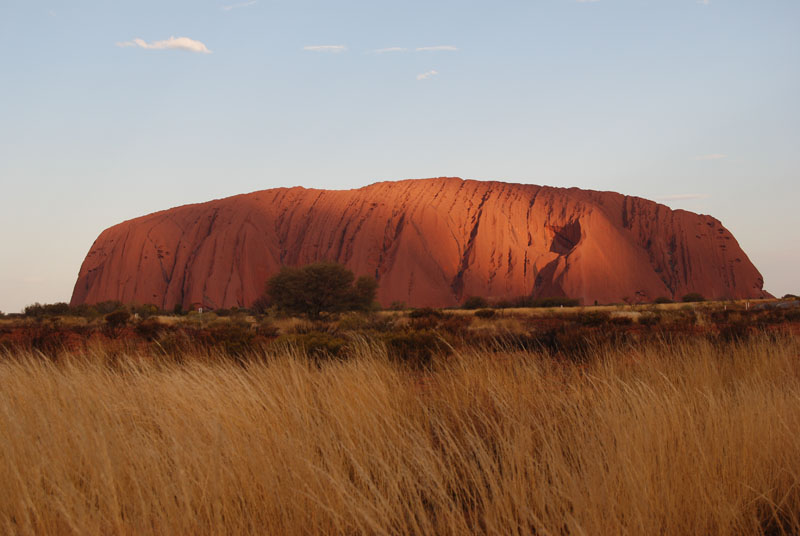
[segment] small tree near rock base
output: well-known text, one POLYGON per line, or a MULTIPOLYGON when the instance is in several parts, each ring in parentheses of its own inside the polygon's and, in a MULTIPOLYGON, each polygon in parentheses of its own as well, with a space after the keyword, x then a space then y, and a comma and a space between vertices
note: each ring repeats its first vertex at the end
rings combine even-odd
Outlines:
POLYGON ((266 294, 270 303, 286 313, 304 314, 313 319, 319 319, 323 313, 334 313, 349 310, 366 310, 370 308, 375 298, 378 283, 372 278, 364 275, 354 282, 354 274, 342 265, 328 262, 320 262, 297 268, 283 267, 280 272, 268 280, 266 287, 266 294))

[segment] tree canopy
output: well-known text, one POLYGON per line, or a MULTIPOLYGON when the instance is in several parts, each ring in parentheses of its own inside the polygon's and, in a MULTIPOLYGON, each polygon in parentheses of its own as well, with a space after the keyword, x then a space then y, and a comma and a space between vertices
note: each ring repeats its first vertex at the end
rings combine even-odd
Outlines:
POLYGON ((300 267, 283 267, 280 272, 268 280, 266 287, 266 294, 271 304, 286 312, 307 315, 311 318, 319 318, 322 313, 332 313, 350 310, 366 310, 371 306, 375 298, 377 283, 373 277, 361 276, 356 280, 352 271, 337 263, 319 262, 300 267))

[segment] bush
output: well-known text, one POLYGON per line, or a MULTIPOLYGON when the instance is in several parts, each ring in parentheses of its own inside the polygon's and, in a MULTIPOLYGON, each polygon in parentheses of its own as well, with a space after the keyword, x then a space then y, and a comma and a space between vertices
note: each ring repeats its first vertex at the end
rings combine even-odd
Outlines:
POLYGON ((118 337, 124 329, 131 317, 130 313, 126 309, 121 309, 105 315, 105 328, 107 333, 114 338, 118 337))
POLYGON ((785 311, 784 316, 785 321, 794 322, 800 321, 800 309, 795 308, 785 311))
POLYGON ((190 338, 185 329, 178 329, 168 326, 164 326, 154 341, 164 356, 168 356, 175 359, 180 362, 183 358, 185 353, 192 350, 192 346, 190 338))
POLYGON ((467 330, 473 321, 473 317, 468 315, 461 315, 449 314, 443 316, 438 327, 441 330, 454 335, 463 335, 467 330))
POLYGON ((633 319, 628 316, 615 316, 610 319, 611 324, 618 326, 625 326, 633 324, 633 319))
POLYGON ((237 322, 220 321, 219 323, 212 324, 209 328, 198 330, 195 334, 200 343, 208 348, 212 348, 223 352, 231 356, 238 357, 242 357, 253 349, 255 335, 248 324, 237 322))
POLYGON ((750 329, 746 322, 746 321, 741 320, 722 326, 719 330, 719 337, 721 340, 729 343, 734 342, 739 342, 747 340, 750 336, 750 329))
POLYGON ((412 331, 398 333, 391 333, 385 337, 388 355, 392 359, 416 368, 427 368, 431 366, 433 354, 447 352, 448 348, 444 342, 433 332, 428 330, 412 331))
POLYGON ((672 322, 674 326, 682 329, 686 329, 695 326, 697 323, 698 318, 696 313, 693 309, 689 308, 687 309, 682 309, 679 314, 673 317, 672 322))
POLYGON ((674 303, 674 301, 667 297, 662 296, 655 298, 655 299, 653 303, 658 304, 667 304, 674 303))
POLYGON ((712 311, 708 316, 710 321, 715 324, 724 324, 729 322, 733 312, 729 310, 718 310, 716 311, 712 311))
POLYGON ((61 302, 50 304, 41 304, 37 302, 33 304, 26 306, 23 313, 26 317, 57 316, 62 316, 67 314, 70 312, 70 308, 67 303, 61 302))
POLYGON ((548 297, 534 298, 531 296, 523 296, 515 299, 510 302, 510 307, 529 308, 542 308, 565 307, 576 307, 580 305, 580 300, 564 297, 548 297))
POLYGON ((107 300, 109 301, 100 302, 93 305, 92 308, 100 315, 106 315, 113 312, 118 310, 124 308, 124 306, 120 301, 114 300, 107 300))
POLYGON ((63 350, 76 350, 84 344, 87 335, 86 328, 79 326, 68 328, 62 328, 57 321, 50 323, 38 323, 25 327, 14 340, 9 340, 4 346, 10 348, 14 347, 37 350, 49 356, 54 357, 63 350))
POLYGON ((409 318, 415 319, 422 318, 440 318, 444 315, 441 310, 428 307, 411 310, 408 314, 409 318))
POLYGON ((375 280, 366 276, 359 277, 354 285, 354 274, 343 266, 335 263, 320 262, 297 268, 284 267, 267 282, 266 293, 270 302, 284 312, 307 315, 311 319, 319 319, 323 313, 334 313, 349 310, 369 310, 374 302, 377 286, 375 280))
POLYGON ((83 317, 83 318, 92 319, 99 317, 101 314, 95 306, 86 304, 80 304, 71 308, 70 314, 74 316, 83 317))
POLYGON ((393 315, 365 314, 353 313, 342 317, 336 325, 336 331, 342 331, 383 332, 391 331, 396 328, 397 321, 397 317, 393 315))
POLYGON ((367 311, 380 309, 380 306, 375 301, 378 285, 377 281, 373 278, 368 276, 360 276, 355 283, 352 298, 352 302, 349 307, 352 310, 367 311))
POLYGON ((596 327, 604 325, 608 322, 610 317, 607 313, 599 312, 584 312, 575 314, 574 317, 575 322, 583 326, 590 327, 596 327))
POLYGON ((337 324, 337 329, 343 331, 358 331, 366 329, 369 320, 362 314, 358 313, 349 313, 341 316, 337 324))
POLYGON ((152 316, 159 314, 160 310, 156 305, 152 304, 144 304, 146 305, 134 306, 130 309, 132 313, 138 315, 139 318, 143 320, 147 319, 152 316))
POLYGON ((496 313, 495 310, 491 309, 478 309, 474 314, 475 317, 486 319, 494 317, 496 313))
POLYGON ((698 293, 695 292, 686 294, 682 298, 682 302, 689 303, 704 302, 705 300, 704 296, 698 293))
POLYGON ((557 328, 553 328, 541 333, 532 334, 535 346, 539 348, 561 356, 573 361, 579 362, 585 360, 590 344, 590 339, 586 332, 581 328, 576 326, 565 326, 563 325, 557 328))
POLYGON ((262 315, 267 314, 269 311, 270 305, 268 297, 266 295, 262 295, 253 302, 250 307, 254 313, 262 315))
POLYGON ((644 326, 651 327, 660 324, 662 319, 661 315, 650 313, 645 313, 638 317, 638 323, 644 326))
POLYGON ((474 309, 480 309, 488 307, 488 303, 486 299, 482 297, 478 296, 469 296, 464 302, 462 306, 463 309, 473 310, 474 309))
POLYGON ((407 306, 405 302, 401 301, 394 301, 390 303, 389 309, 395 311, 399 311, 407 309, 407 306))
POLYGON ((344 351, 347 344, 346 340, 331 334, 323 332, 311 332, 303 334, 291 334, 278 337, 275 342, 277 344, 285 344, 297 347, 308 356, 316 360, 334 357, 343 357, 344 351))
POLYGON ((274 338, 278 336, 279 332, 278 327, 274 325, 270 320, 264 320, 260 322, 256 328, 257 335, 267 338, 274 338))
POLYGON ((145 340, 152 341, 157 339, 160 335, 162 333, 163 325, 154 318, 148 318, 136 324, 134 330, 137 335, 145 340))

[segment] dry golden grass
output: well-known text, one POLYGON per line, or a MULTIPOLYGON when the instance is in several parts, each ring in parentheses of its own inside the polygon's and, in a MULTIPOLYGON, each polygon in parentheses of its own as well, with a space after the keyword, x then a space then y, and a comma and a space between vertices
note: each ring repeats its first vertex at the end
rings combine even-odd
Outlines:
POLYGON ((298 355, 266 356, 245 366, 199 357, 177 365, 145 356, 116 357, 99 352, 54 363, 32 355, 6 355, 0 362, 0 531, 12 534, 297 534, 320 533, 377 534, 750 534, 800 531, 800 346, 794 339, 762 340, 719 348, 708 342, 601 352, 583 366, 528 353, 491 354, 477 350, 452 356, 429 373, 417 373, 387 361, 383 349, 361 340, 351 360, 314 366, 298 355))

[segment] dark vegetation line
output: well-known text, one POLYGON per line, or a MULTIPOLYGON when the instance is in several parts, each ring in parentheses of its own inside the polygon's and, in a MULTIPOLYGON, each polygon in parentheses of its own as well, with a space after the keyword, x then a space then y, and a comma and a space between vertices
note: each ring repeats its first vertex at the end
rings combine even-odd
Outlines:
POLYGON ((0 351, 33 350, 52 356, 65 352, 83 352, 95 344, 112 344, 127 352, 153 352, 175 356, 201 351, 237 359, 278 346, 293 346, 314 359, 347 359, 354 339, 367 339, 384 345, 389 356, 417 367, 428 367, 436 356, 447 356, 453 349, 475 347, 540 351, 569 360, 582 360, 599 348, 615 348, 697 337, 726 342, 744 340, 757 333, 800 332, 800 298, 790 294, 776 302, 708 302, 698 293, 687 294, 677 306, 666 298, 657 298, 654 304, 583 308, 578 300, 564 297, 540 298, 525 296, 510 300, 492 301, 476 296, 468 297, 460 307, 447 310, 430 308, 408 309, 401 303, 392 304, 391 310, 381 310, 375 299, 378 282, 369 276, 357 277, 342 265, 322 262, 295 268, 285 267, 267 282, 264 295, 248 308, 210 309, 199 307, 186 313, 179 304, 169 313, 153 305, 126 305, 116 301, 74 306, 63 303, 29 305, 22 314, 0 316, 0 351))

